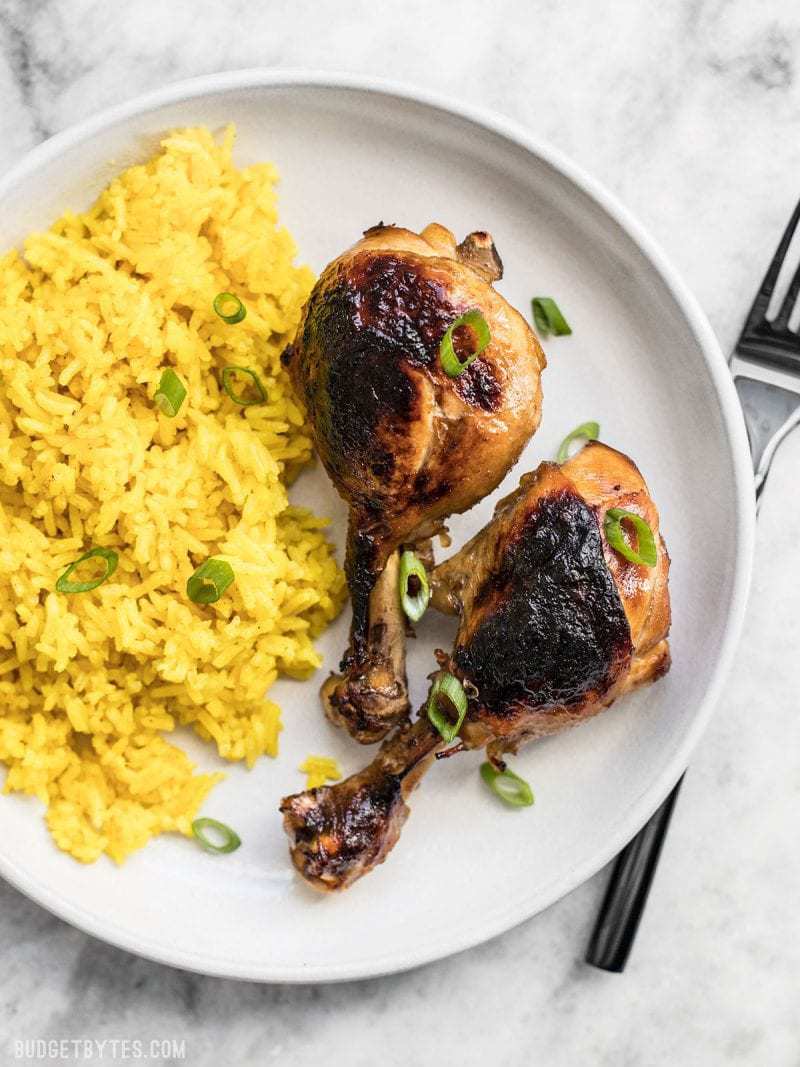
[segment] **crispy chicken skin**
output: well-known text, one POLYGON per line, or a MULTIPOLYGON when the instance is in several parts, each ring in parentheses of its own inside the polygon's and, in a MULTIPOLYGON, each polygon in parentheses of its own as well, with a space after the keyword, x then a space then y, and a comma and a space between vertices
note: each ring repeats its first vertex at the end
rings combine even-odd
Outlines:
MULTIPOLYGON (((436 653, 441 668, 459 676, 471 698, 456 750, 486 747, 488 758, 502 769, 504 752, 516 751, 522 743, 557 732, 597 714, 623 694, 662 676, 669 668, 669 557, 659 532, 658 515, 641 474, 628 456, 595 442, 560 467, 548 462, 522 478, 518 489, 499 503, 489 525, 433 573, 433 606, 459 616, 459 628, 451 654, 436 653), (640 514, 654 531, 658 561, 653 569, 628 562, 606 543, 603 523, 605 512, 615 506, 640 514)), ((385 859, 396 842, 409 811, 406 798, 445 743, 424 716, 396 731, 365 770, 340 783, 285 798, 281 806, 295 868, 315 887, 326 890, 344 889, 385 859)))
POLYGON ((480 694, 480 714, 470 714, 461 736, 468 747, 487 745, 490 759, 515 750, 523 741, 548 735, 595 714, 629 689, 651 678, 647 670, 642 678, 641 660, 659 676, 668 669, 669 595, 667 585, 669 558, 659 531, 658 514, 640 472, 628 457, 606 445, 591 443, 561 467, 548 462, 522 478, 518 490, 500 502, 489 525, 433 573, 433 606, 459 614, 460 626, 447 669, 476 686, 480 694), (602 523, 608 508, 621 508, 639 513, 654 531, 658 548, 655 568, 630 563, 607 544, 602 523))
POLYGON ((467 510, 499 484, 539 424, 541 413, 540 376, 546 357, 527 323, 491 286, 503 273, 491 236, 478 231, 459 244, 446 228, 433 223, 419 234, 394 226, 377 226, 325 269, 311 294, 294 341, 283 355, 296 389, 307 408, 316 448, 330 477, 350 508, 346 563, 353 612, 350 639, 338 675, 332 675, 321 690, 327 716, 365 744, 381 739, 409 713, 397 568, 389 565, 401 546, 420 544, 441 529, 446 516, 467 510), (479 308, 492 334, 488 347, 459 377, 447 377, 441 366, 438 347, 448 327, 466 311, 479 308))

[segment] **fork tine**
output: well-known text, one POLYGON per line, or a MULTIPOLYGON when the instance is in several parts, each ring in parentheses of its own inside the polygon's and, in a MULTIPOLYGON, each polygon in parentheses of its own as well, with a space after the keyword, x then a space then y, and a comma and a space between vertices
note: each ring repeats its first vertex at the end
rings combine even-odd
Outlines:
MULTIPOLYGON (((800 217, 800 202, 799 200, 762 282, 745 323, 743 334, 761 324, 766 320, 766 314, 778 277, 800 217)), ((792 299, 792 305, 797 294, 796 290, 792 299)), ((780 309, 783 313, 786 300, 780 309)), ((792 279, 792 288, 796 280, 792 279)))
POLYGON ((795 306, 800 289, 800 262, 798 265, 792 278, 788 289, 777 314, 773 322, 773 326, 780 329, 786 328, 795 306))

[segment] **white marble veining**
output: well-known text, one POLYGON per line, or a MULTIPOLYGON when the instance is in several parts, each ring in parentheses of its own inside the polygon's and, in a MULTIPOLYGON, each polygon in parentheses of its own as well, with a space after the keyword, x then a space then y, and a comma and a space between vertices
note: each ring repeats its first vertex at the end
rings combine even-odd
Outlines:
MULTIPOLYGON (((425 1064, 592 1065, 797 1065, 800 1061, 800 920, 798 649, 800 645, 800 434, 787 442, 775 463, 760 521, 753 596, 740 652, 719 711, 693 759, 633 957, 624 976, 605 975, 580 963, 607 875, 601 874, 542 915, 478 949, 404 975, 331 987, 277 987, 202 978, 150 963, 88 938, 0 883, 0 1060, 15 1061, 14 1041, 34 1038, 185 1039, 189 1064, 425 1064)), ((559 146, 613 189, 654 233, 700 299, 725 347, 729 347, 800 188, 800 7, 790 0, 610 0, 509 0, 505 3, 347 0, 334 4, 303 0, 133 0, 0 0, 0 172, 48 135, 114 102, 186 76, 249 66, 326 68, 381 75, 429 87, 503 112, 559 146)))

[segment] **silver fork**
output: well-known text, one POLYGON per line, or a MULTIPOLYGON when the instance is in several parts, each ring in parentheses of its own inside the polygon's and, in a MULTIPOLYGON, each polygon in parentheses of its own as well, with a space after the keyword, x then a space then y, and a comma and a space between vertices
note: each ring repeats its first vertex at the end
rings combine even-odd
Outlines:
MULTIPOLYGON (((796 269, 777 314, 770 320, 767 313, 779 276, 800 217, 799 201, 756 296, 730 360, 730 367, 745 417, 754 467, 756 502, 760 501, 773 458, 780 444, 800 421, 800 334, 789 328, 789 322, 800 294, 800 264, 796 269)), ((587 962, 609 971, 620 972, 624 969, 645 905, 682 780, 682 777, 663 804, 617 857, 586 956, 587 962)))
POLYGON ((730 366, 745 417, 754 466, 756 501, 760 500, 775 452, 787 435, 800 421, 800 336, 788 324, 800 292, 800 264, 796 269, 776 316, 771 320, 767 319, 767 311, 783 264, 800 218, 800 202, 798 202, 754 301, 730 361, 730 366))

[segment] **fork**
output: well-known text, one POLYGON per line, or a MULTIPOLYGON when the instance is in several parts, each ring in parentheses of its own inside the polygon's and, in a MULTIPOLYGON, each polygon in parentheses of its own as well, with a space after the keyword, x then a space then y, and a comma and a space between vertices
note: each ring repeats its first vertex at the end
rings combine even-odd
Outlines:
MULTIPOLYGON (((754 469, 756 504, 758 508, 776 449, 800 420, 800 335, 788 326, 800 294, 800 263, 796 268, 776 315, 768 320, 767 313, 794 234, 800 220, 800 206, 798 202, 757 293, 729 362, 746 423, 754 469)), ((658 810, 617 857, 586 955, 586 962, 613 973, 623 971, 641 919, 683 777, 658 810)))

